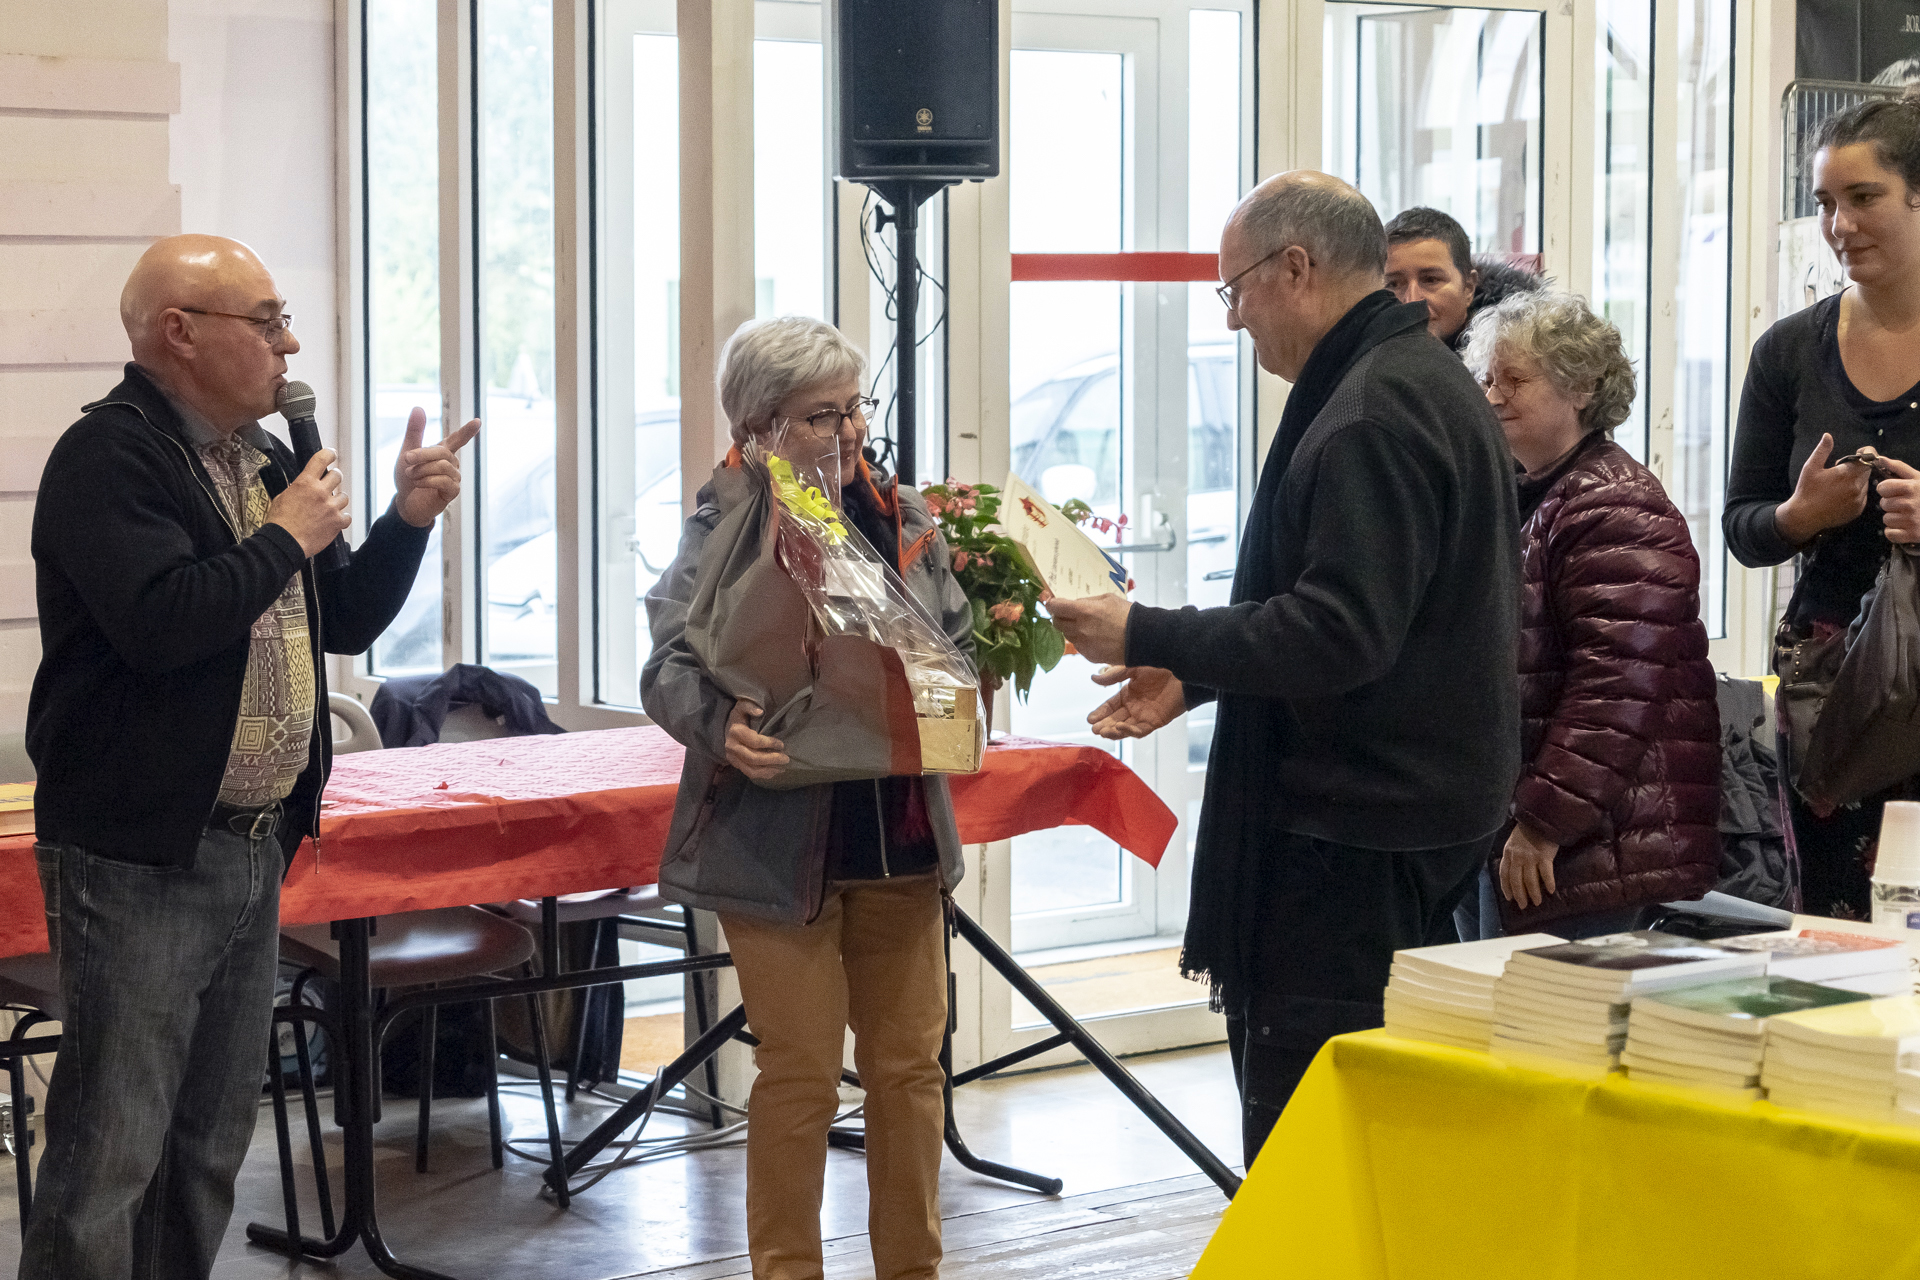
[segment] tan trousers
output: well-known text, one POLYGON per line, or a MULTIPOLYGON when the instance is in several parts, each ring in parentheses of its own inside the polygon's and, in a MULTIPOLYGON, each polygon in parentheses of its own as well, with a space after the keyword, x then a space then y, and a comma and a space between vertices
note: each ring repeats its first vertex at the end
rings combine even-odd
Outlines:
POLYGON ((749 1107, 747 1213, 749 1244, 754 1280, 822 1280, 821 1215, 828 1127, 836 1109, 846 1027, 854 1031, 856 1068, 864 1088, 870 1236, 877 1280, 936 1280, 941 1254, 938 1178, 944 1133, 943 1079, 938 1059, 947 1013, 941 901, 935 873, 830 886, 826 906, 813 924, 779 925, 726 913, 721 919, 740 983, 751 1032, 760 1040, 749 1107))

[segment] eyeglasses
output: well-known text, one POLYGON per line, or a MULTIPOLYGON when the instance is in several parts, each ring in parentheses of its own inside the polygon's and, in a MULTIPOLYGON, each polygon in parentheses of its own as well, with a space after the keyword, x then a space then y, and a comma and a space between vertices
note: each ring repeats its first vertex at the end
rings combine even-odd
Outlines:
POLYGON ((291 313, 282 313, 274 317, 264 318, 241 314, 181 307, 180 310, 194 314, 235 318, 260 327, 261 337, 270 344, 290 329, 294 318, 291 313))
POLYGON ((878 400, 868 397, 860 397, 851 402, 845 409, 831 409, 823 410, 799 419, 787 419, 791 422, 804 423, 811 434, 822 437, 837 434, 849 419, 857 417, 864 424, 878 405, 878 400))
POLYGON ((1538 380, 1538 377, 1510 377, 1484 376, 1477 381, 1484 392, 1498 388, 1504 400, 1511 400, 1523 388, 1538 380))
POLYGON ((1288 245, 1274 250, 1238 273, 1224 284, 1214 290, 1228 311, 1237 311, 1238 295, 1237 285, 1240 280, 1259 267, 1292 246, 1288 245))

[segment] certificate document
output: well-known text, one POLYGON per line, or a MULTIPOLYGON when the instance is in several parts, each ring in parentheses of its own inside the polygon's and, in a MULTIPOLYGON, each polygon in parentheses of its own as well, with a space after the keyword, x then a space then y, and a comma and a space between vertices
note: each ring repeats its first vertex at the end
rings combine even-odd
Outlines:
POLYGON ((1007 536, 1019 546, 1029 566, 1053 595, 1062 599, 1077 599, 1105 595, 1126 597, 1128 576, 1125 569, 1082 530, 1018 476, 1010 473, 1003 489, 999 517, 1007 536))

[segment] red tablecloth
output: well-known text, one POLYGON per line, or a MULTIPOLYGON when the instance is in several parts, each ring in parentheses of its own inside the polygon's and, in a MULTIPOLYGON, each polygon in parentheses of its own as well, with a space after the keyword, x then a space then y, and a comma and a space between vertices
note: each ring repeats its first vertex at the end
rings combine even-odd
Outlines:
MULTIPOLYGON (((491 740, 338 757, 327 793, 319 844, 304 842, 282 890, 282 921, 293 924, 652 883, 670 820, 684 750, 660 729, 649 727, 491 740)), ((1177 827, 1174 815, 1132 770, 1102 750, 1007 737, 989 746, 981 773, 952 779, 960 835, 970 845, 1071 824, 1090 825, 1154 865, 1177 827)), ((0 957, 46 951, 45 921, 29 835, 0 839, 0 957)))

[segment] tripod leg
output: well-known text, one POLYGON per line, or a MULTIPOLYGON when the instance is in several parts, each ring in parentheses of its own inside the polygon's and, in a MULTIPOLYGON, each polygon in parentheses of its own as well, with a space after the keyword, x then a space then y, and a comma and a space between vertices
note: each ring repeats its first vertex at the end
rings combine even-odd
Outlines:
MULTIPOLYGON (((962 1165, 971 1171, 1050 1195, 1058 1194, 1064 1188, 1062 1180, 1032 1173, 984 1159, 972 1153, 959 1131, 953 1106, 954 1075, 952 1064, 952 1039, 957 1026, 956 994, 957 983, 951 964, 952 918, 950 913, 948 926, 943 929, 943 943, 947 960, 948 1018, 940 1055, 943 1078, 943 1098, 945 1115, 944 1134, 947 1148, 962 1165)), ((958 912, 949 899, 947 905, 949 913, 958 912)))
POLYGON ((1161 1103, 979 925, 954 904, 950 908, 954 928, 1017 992, 1025 998, 1131 1102, 1231 1199, 1242 1181, 1161 1103))

